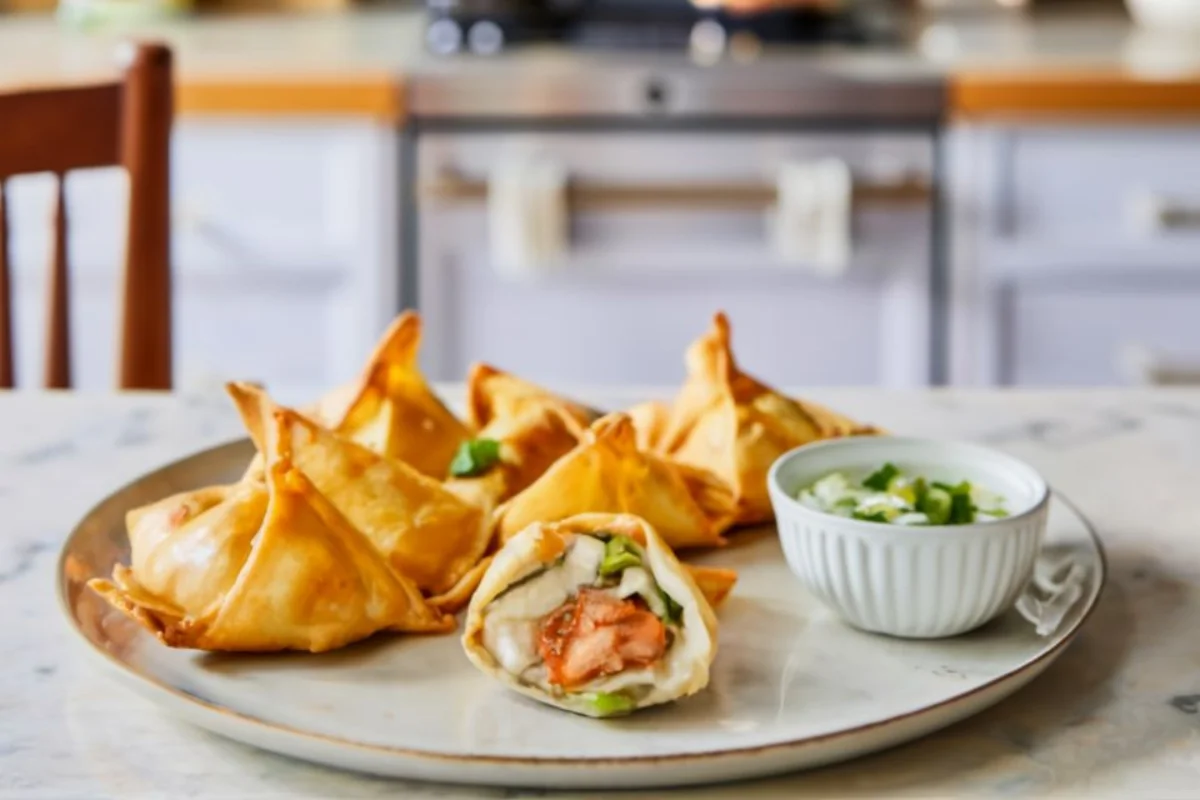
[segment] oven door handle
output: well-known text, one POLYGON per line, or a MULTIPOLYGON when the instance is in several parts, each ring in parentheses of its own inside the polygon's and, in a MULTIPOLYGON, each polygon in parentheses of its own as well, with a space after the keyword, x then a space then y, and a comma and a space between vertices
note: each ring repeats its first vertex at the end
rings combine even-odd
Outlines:
MULTIPOLYGON (((673 183, 605 184, 570 181, 567 188, 567 198, 570 208, 578 210, 687 210, 764 209, 777 204, 776 186, 759 183, 720 182, 714 183, 673 183)), ((874 182, 855 181, 853 188, 853 204, 898 206, 930 203, 933 193, 930 183, 922 177, 909 177, 893 182, 874 182)), ((438 205, 479 203, 487 200, 489 189, 487 181, 470 179, 446 170, 435 179, 422 185, 419 194, 420 202, 438 205)))

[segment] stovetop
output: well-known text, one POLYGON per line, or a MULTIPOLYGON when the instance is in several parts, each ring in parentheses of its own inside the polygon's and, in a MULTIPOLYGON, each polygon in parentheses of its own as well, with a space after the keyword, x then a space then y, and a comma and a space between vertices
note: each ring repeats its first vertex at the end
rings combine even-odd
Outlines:
POLYGON ((580 48, 610 50, 690 51, 698 55, 721 56, 727 52, 750 53, 766 45, 875 45, 891 43, 899 39, 896 15, 889 1, 856 0, 835 11, 799 7, 738 16, 718 9, 699 9, 687 0, 468 0, 429 0, 426 42, 431 52, 441 55, 459 54, 492 55, 537 43, 557 43, 580 48))

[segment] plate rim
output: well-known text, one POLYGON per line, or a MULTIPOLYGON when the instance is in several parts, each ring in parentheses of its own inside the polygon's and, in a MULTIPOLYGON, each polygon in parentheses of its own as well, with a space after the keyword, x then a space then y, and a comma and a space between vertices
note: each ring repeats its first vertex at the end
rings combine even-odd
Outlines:
POLYGON ((249 437, 240 437, 188 454, 130 480, 91 506, 65 539, 56 564, 56 592, 59 609, 74 634, 90 655, 131 683, 137 685, 143 695, 157 694, 189 708, 189 712, 260 729, 271 735, 357 751, 363 754, 424 760, 452 764, 508 766, 603 767, 618 765, 680 764, 688 761, 759 756, 856 737, 942 711, 994 690, 1034 670, 1033 679, 1070 645, 1096 610, 1109 582, 1109 563, 1104 544, 1093 522, 1070 500, 1051 486, 1050 497, 1064 505, 1082 524, 1096 553, 1099 568, 1097 587, 1082 614, 1052 647, 1040 652, 1020 664, 972 688, 908 712, 825 733, 766 744, 684 753, 603 757, 553 756, 505 756, 451 753, 354 741, 269 721, 204 699, 135 670, 94 641, 82 628, 69 600, 66 561, 73 549, 72 544, 95 515, 137 484, 174 470, 186 462, 203 459, 223 450, 252 447, 249 437))

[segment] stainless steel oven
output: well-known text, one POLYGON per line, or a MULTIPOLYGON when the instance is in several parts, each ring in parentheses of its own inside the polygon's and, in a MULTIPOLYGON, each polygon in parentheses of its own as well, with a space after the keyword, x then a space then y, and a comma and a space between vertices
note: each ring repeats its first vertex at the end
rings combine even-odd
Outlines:
POLYGON ((710 71, 665 60, 597 63, 547 54, 428 70, 411 86, 414 115, 406 145, 407 225, 403 302, 422 309, 426 322, 425 368, 437 380, 461 380, 471 360, 485 360, 551 384, 664 384, 683 376, 682 351, 718 308, 730 312, 737 346, 746 367, 779 384, 915 386, 938 378, 937 117, 941 107, 940 83, 886 70, 866 76, 787 61, 710 71), (569 240, 554 268, 513 277, 496 263, 492 177, 507 158, 533 153, 565 174, 569 240), (835 276, 781 257, 771 243, 769 218, 777 204, 780 172, 789 164, 833 160, 845 166, 853 179, 848 262, 835 276))

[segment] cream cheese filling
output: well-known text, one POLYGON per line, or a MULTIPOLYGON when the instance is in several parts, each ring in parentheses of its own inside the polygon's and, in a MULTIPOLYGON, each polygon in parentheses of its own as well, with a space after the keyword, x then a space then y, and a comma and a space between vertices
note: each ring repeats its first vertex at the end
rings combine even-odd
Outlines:
MULTIPOLYGON (((556 697, 564 694, 561 687, 550 684, 538 650, 538 629, 542 619, 575 596, 581 587, 595 586, 605 552, 604 541, 582 534, 575 539, 561 560, 506 591, 486 608, 483 623, 483 644, 503 670, 527 684, 556 697)), ((661 701, 661 697, 673 697, 679 693, 678 683, 685 683, 691 676, 690 662, 694 657, 686 629, 681 626, 671 626, 667 650, 662 659, 652 665, 600 677, 568 693, 582 697, 599 692, 610 693, 621 692, 637 700, 639 706, 661 701)), ((661 617, 666 614, 666 603, 659 593, 659 586, 647 566, 625 568, 619 583, 604 590, 621 599, 636 595, 643 596, 652 612, 661 617)), ((643 566, 648 564, 646 553, 641 553, 643 566)))

